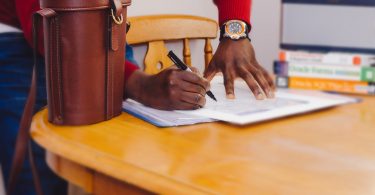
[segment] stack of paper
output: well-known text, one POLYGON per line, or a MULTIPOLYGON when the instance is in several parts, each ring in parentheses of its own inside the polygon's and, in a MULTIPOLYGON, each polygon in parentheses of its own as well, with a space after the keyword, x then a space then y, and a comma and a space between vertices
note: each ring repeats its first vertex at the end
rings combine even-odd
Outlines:
POLYGON ((276 94, 276 98, 257 101, 244 81, 237 80, 235 84, 235 91, 236 99, 231 100, 226 98, 225 89, 223 83, 223 77, 217 76, 211 81, 211 89, 218 101, 216 102, 207 97, 207 102, 204 108, 191 111, 162 111, 146 107, 132 100, 125 101, 123 105, 125 111, 151 123, 155 125, 164 127, 169 126, 187 125, 205 122, 211 122, 215 120, 219 120, 242 125, 293 115, 343 104, 356 102, 356 99, 342 96, 313 91, 294 90, 280 89, 276 94))
POLYGON ((133 100, 127 100, 123 102, 123 107, 125 111, 131 114, 156 126, 161 127, 179 126, 184 125, 188 125, 200 123, 216 121, 216 120, 205 117, 197 116, 178 112, 174 111, 166 111, 154 109, 143 105, 133 100))

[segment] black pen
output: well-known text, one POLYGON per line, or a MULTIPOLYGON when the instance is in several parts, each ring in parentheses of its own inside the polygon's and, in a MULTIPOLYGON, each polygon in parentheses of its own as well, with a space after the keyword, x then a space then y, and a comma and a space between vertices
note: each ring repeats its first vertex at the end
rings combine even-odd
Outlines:
MULTIPOLYGON (((173 51, 169 51, 168 56, 176 65, 178 68, 183 70, 192 72, 190 68, 175 55, 173 51)), ((207 91, 206 94, 211 98, 216 101, 217 101, 217 100, 211 91, 207 91)))

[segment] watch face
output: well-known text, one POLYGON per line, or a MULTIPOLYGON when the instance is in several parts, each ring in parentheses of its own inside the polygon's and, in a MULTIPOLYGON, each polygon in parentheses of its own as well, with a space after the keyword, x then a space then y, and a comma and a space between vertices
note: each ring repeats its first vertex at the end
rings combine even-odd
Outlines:
POLYGON ((224 24, 225 29, 223 34, 222 35, 223 37, 227 37, 233 40, 237 40, 240 39, 245 38, 248 36, 247 33, 247 27, 246 23, 239 20, 231 20, 225 23, 224 24))
POLYGON ((226 30, 228 34, 240 34, 244 32, 245 30, 244 26, 241 23, 237 22, 233 22, 229 23, 226 27, 227 28, 226 30))

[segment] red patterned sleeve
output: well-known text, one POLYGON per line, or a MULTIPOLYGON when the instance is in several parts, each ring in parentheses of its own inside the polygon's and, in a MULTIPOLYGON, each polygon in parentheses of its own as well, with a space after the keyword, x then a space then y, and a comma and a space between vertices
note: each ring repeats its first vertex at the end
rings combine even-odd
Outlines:
POLYGON ((219 12, 219 24, 222 25, 225 21, 233 19, 236 19, 241 20, 250 24, 251 4, 251 0, 214 0, 214 1, 218 8, 219 12))
MULTIPOLYGON (((20 25, 26 39, 30 45, 31 46, 33 46, 32 33, 32 17, 33 13, 39 10, 40 10, 40 8, 38 0, 15 0, 16 12, 20 25)), ((42 35, 43 35, 42 31, 40 31, 39 38, 39 44, 38 42, 39 50, 38 50, 42 55, 44 52, 42 35)))
POLYGON ((126 82, 133 72, 137 70, 138 68, 137 66, 132 63, 128 61, 126 61, 125 64, 125 76, 124 78, 125 84, 126 82))

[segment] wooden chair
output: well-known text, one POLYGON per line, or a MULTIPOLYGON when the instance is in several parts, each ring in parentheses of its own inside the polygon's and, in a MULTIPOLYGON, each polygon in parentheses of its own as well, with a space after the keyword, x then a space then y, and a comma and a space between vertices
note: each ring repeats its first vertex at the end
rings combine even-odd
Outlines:
POLYGON ((204 53, 205 65, 207 67, 212 57, 212 51, 211 40, 217 37, 218 26, 215 20, 202 17, 185 15, 152 15, 148 16, 129 17, 128 19, 131 25, 130 29, 127 35, 127 41, 130 45, 143 44, 147 44, 147 52, 144 59, 144 71, 149 74, 155 74, 172 65, 173 63, 167 56, 168 50, 165 45, 165 41, 179 40, 183 40, 183 60, 187 65, 191 65, 191 53, 189 45, 189 39, 204 39, 205 41, 204 53))

